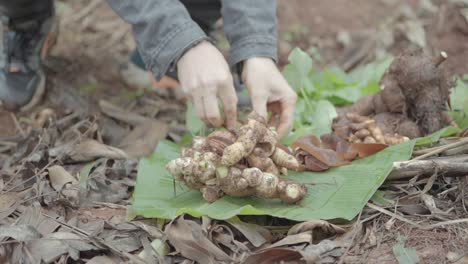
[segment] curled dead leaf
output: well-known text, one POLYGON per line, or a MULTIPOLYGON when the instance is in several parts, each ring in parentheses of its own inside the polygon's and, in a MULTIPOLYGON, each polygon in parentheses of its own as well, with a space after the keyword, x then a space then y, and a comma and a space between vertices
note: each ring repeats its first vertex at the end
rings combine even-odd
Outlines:
POLYGON ((301 258, 303 258, 302 254, 298 251, 288 248, 268 248, 270 249, 263 250, 255 253, 249 256, 243 263, 246 264, 261 264, 280 263, 297 261, 293 263, 307 263, 301 258))
POLYGON ((350 148, 354 151, 357 152, 359 157, 362 158, 370 156, 388 147, 388 145, 379 143, 352 143, 350 148))
POLYGON ((32 123, 32 127, 35 128, 43 128, 48 120, 53 119, 55 116, 56 115, 54 110, 50 108, 44 108, 46 109, 41 110, 34 119, 32 123))
POLYGON ((57 165, 55 165, 48 168, 50 182, 52 186, 55 190, 60 191, 67 183, 75 184, 79 181, 76 179, 61 166, 57 165))
POLYGON ((68 200, 73 204, 77 204, 79 200, 79 195, 78 180, 76 179, 61 166, 57 165, 53 165, 48 169, 50 182, 53 189, 59 192, 68 200))
POLYGON ((309 135, 300 138, 292 144, 292 148, 296 150, 296 157, 302 164, 306 170, 317 171, 323 171, 328 169, 331 167, 336 167, 349 164, 351 159, 355 157, 355 154, 350 150, 349 145, 343 140, 341 140, 337 137, 331 135, 322 137, 322 140, 313 135, 309 135))
POLYGON ((242 222, 241 220, 237 218, 232 218, 234 219, 228 220, 229 225, 230 224, 245 236, 253 246, 258 247, 259 247, 268 242, 271 242, 273 238, 271 232, 267 229, 261 226, 254 224, 242 222))
POLYGON ((288 236, 302 233, 306 232, 310 232, 313 240, 315 241, 338 234, 342 234, 346 232, 346 230, 336 225, 334 225, 326 221, 320 220, 312 220, 303 222, 293 226, 288 232, 288 236))
POLYGON ((118 160, 125 159, 129 159, 128 155, 123 150, 113 147, 106 145, 95 140, 90 139, 86 139, 78 144, 77 146, 70 146, 70 150, 66 152, 69 159, 75 162, 82 162, 91 161, 100 158, 105 158, 118 160))
POLYGON ((180 216, 167 225, 165 229, 165 232, 171 245, 185 257, 189 259, 197 261, 199 263, 214 264, 222 261, 230 262, 234 261, 223 251, 211 242, 206 236, 201 227, 201 225, 191 220, 187 220, 182 216, 180 216))
POLYGON ((298 160, 306 170, 313 171, 325 171, 332 167, 337 167, 350 164, 356 157, 363 158, 374 154, 388 147, 388 145, 376 143, 349 143, 344 139, 334 134, 326 134, 319 138, 313 135, 303 136, 291 145, 296 150, 295 155, 298 160))

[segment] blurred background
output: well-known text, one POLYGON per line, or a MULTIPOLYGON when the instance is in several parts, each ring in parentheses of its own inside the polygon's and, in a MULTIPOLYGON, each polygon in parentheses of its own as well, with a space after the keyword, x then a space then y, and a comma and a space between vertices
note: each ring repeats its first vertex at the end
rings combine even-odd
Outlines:
MULTIPOLYGON (((316 67, 334 63, 348 71, 360 64, 383 58, 398 53, 411 46, 419 46, 433 53, 445 50, 449 56, 447 67, 455 74, 468 74, 468 4, 466 0, 330 0, 279 0, 278 12, 280 35, 280 64, 287 64, 287 57, 291 49, 298 46, 313 56, 316 67)), ((75 84, 79 86, 96 83, 103 87, 122 87, 118 66, 127 59, 128 53, 135 47, 130 27, 113 13, 104 0, 76 0, 74 1, 57 1, 57 8, 61 21, 61 32, 58 43, 53 54, 63 65, 58 66, 58 79, 64 79, 67 85, 75 84)), ((224 51, 228 51, 228 45, 221 32, 216 37, 220 46, 224 51)), ((222 28, 221 21, 218 29, 222 28)))

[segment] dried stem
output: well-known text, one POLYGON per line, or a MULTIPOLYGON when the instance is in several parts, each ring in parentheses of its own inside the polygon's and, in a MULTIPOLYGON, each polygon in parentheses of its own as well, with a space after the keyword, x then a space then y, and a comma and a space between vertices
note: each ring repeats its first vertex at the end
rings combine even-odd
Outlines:
POLYGON ((447 53, 445 51, 441 51, 437 56, 433 58, 433 61, 436 66, 437 67, 445 61, 448 57, 447 53))

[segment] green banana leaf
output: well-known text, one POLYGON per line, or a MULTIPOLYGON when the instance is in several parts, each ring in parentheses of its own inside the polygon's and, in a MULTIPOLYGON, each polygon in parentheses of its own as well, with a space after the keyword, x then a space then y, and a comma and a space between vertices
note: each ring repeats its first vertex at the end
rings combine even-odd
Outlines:
POLYGON ((308 192, 304 200, 295 205, 284 204, 279 199, 267 200, 256 197, 242 198, 224 197, 211 204, 204 201, 199 191, 189 189, 182 184, 174 181, 164 167, 167 162, 179 156, 179 147, 167 141, 161 141, 156 151, 151 157, 144 159, 140 162, 136 186, 133 198, 133 202, 128 211, 129 217, 143 216, 147 218, 156 218, 171 219, 181 214, 187 213, 196 217, 207 216, 216 219, 228 219, 237 215, 269 215, 299 221, 314 219, 341 219, 352 220, 362 209, 383 182, 392 169, 393 162, 407 160, 411 155, 415 141, 411 141, 398 145, 390 147, 372 156, 354 161, 351 165, 341 167, 318 173, 310 172, 292 172, 286 177, 307 184, 308 192))

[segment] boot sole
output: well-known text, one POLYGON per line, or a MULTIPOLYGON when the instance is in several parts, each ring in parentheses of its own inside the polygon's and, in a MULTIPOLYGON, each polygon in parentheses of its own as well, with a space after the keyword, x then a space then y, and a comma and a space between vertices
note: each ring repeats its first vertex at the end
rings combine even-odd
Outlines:
MULTIPOLYGON (((57 41, 58 34, 59 28, 57 18, 53 17, 49 23, 51 23, 51 27, 49 32, 45 39, 43 40, 41 52, 41 61, 44 61, 48 56, 55 45, 57 41)), ((29 102, 25 105, 20 108, 20 112, 28 111, 40 103, 45 93, 46 89, 46 80, 47 78, 41 62, 39 66, 42 73, 38 86, 34 94, 29 102)))

